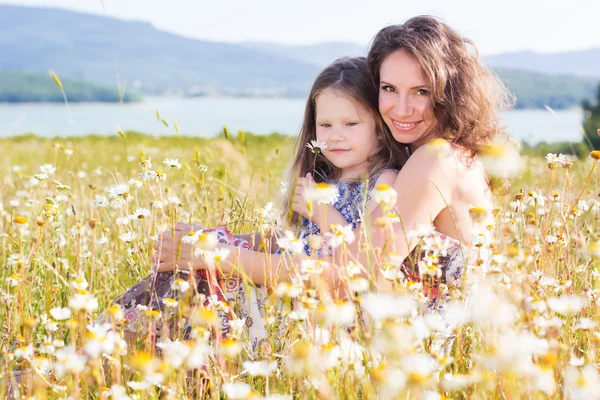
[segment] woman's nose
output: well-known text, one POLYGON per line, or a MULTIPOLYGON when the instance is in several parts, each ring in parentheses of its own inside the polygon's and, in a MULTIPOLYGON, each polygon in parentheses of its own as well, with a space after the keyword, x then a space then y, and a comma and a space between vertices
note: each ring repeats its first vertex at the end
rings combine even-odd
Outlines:
POLYGON ((400 119, 411 116, 412 112, 412 107, 409 100, 406 96, 398 96, 398 98, 394 108, 394 113, 397 118, 400 119))

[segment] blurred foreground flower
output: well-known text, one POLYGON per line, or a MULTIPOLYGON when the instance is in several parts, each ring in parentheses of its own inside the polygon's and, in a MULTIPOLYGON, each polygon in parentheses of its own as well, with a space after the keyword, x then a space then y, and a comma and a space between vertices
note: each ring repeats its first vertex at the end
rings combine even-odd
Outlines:
POLYGON ((321 182, 312 187, 305 188, 302 194, 306 202, 316 202, 320 204, 334 204, 337 200, 339 196, 338 190, 337 186, 330 184, 321 182))
POLYGON ((371 199, 377 203, 381 205, 381 206, 385 212, 389 212, 395 206, 397 199, 397 193, 394 188, 386 184, 378 184, 372 191, 371 195, 371 199))
POLYGON ((481 157, 486 173, 492 176, 502 178, 513 176, 520 172, 524 166, 518 150, 517 145, 506 140, 500 139, 485 147, 482 152, 481 157))
POLYGON ((578 314, 581 310, 586 304, 585 299, 579 296, 571 295, 564 295, 557 298, 550 298, 547 300, 549 308, 557 313, 562 315, 568 317, 578 314))

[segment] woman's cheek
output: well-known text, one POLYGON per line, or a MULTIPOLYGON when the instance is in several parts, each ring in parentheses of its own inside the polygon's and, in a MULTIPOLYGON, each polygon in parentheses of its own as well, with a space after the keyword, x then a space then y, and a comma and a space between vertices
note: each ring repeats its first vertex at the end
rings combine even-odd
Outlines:
POLYGON ((388 111, 392 105, 393 107, 393 102, 390 98, 390 96, 386 96, 385 92, 381 92, 379 96, 379 110, 382 115, 383 115, 388 111))

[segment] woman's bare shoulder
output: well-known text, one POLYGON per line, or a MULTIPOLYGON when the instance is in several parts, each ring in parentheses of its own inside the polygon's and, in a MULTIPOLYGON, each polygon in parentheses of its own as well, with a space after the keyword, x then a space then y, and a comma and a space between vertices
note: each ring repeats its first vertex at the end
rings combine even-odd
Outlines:
POLYGON ((443 139, 435 139, 417 148, 410 157, 406 164, 412 164, 413 168, 418 170, 425 171, 430 174, 439 174, 448 175, 449 178, 460 173, 469 166, 468 155, 462 148, 443 139))

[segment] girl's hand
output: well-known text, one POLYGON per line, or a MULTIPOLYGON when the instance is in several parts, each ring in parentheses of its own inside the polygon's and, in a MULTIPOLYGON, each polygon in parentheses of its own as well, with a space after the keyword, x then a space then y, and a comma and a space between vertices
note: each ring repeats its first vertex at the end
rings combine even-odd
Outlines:
POLYGON ((158 252, 153 255, 153 269, 159 272, 170 271, 176 269, 182 270, 199 269, 206 267, 203 258, 194 256, 194 246, 187 243, 183 243, 181 239, 189 232, 190 225, 186 224, 178 225, 175 229, 189 229, 187 230, 176 230, 174 235, 172 231, 165 231, 159 236, 159 240, 154 243, 153 247, 158 252))
POLYGON ((195 232, 204 229, 203 225, 197 224, 189 224, 181 222, 177 222, 175 226, 175 231, 178 231, 187 233, 191 231, 195 232))
MULTIPOLYGON (((308 219, 311 219, 311 214, 310 216, 306 201, 303 196, 304 191, 314 185, 314 180, 309 172, 305 177, 299 177, 297 181, 295 195, 293 201, 292 207, 293 211, 308 219)), ((313 208, 314 210, 314 203, 313 208)))
POLYGON ((311 173, 307 173, 305 177, 299 177, 297 183, 295 195, 293 200, 292 209, 302 216, 316 223, 321 228, 321 224, 324 223, 325 210, 326 206, 313 202, 312 207, 312 213, 309 212, 307 203, 303 196, 303 192, 308 188, 312 188, 316 185, 311 173))

